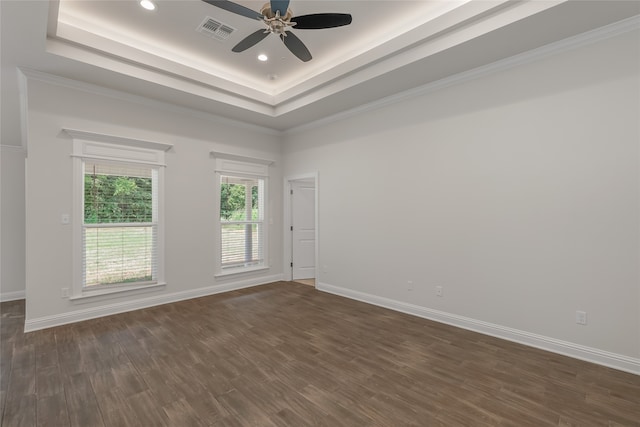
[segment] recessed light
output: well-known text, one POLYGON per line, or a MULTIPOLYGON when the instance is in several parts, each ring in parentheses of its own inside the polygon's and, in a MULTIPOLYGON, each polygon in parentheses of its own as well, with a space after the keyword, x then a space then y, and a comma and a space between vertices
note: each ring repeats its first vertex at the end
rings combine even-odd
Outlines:
POLYGON ((268 60, 268 56, 265 54, 262 54, 258 55, 257 59, 260 61, 264 62, 268 60))
POLYGON ((156 9, 156 5, 150 0, 141 0, 140 3, 141 6, 146 9, 151 11, 156 9))

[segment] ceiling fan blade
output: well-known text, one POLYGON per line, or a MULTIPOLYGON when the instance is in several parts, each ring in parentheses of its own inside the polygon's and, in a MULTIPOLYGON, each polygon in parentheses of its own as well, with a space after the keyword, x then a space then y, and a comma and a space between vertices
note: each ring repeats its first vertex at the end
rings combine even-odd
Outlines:
POLYGON ((262 14, 253 10, 238 4, 232 2, 227 0, 201 0, 207 3, 233 13, 253 19, 260 20, 263 18, 262 14))
POLYGON ((265 29, 261 29, 248 36, 237 44, 237 45, 232 48, 232 52, 242 52, 248 49, 256 44, 262 40, 268 35, 270 34, 269 32, 264 30, 265 29))
POLYGON ((271 10, 275 15, 278 10, 280 12, 280 16, 284 17, 287 13, 288 8, 290 1, 288 0, 270 0, 270 4, 271 10))
POLYGON ((330 13, 321 13, 317 14, 312 14, 299 16, 291 18, 291 22, 296 22, 295 29, 321 29, 338 27, 348 25, 352 22, 352 17, 350 14, 330 13))
POLYGON ((286 31, 285 34, 279 34, 286 47, 297 57, 304 62, 309 62, 312 58, 311 54, 309 51, 300 39, 294 35, 291 31, 286 31))

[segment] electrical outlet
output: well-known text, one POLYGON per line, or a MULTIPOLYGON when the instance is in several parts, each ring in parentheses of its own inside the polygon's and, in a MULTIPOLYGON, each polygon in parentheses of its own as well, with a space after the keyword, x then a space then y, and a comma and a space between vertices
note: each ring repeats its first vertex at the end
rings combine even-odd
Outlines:
POLYGON ((436 286, 436 296, 439 297, 443 297, 443 287, 441 286, 436 286))
POLYGON ((584 311, 576 311, 576 323, 582 325, 586 325, 587 323, 587 313, 584 311))
POLYGON ((67 225, 70 224, 70 215, 68 214, 62 214, 61 217, 61 222, 63 225, 67 225))
POLYGON ((68 298, 69 296, 69 288, 61 288, 61 297, 64 298, 68 298))
POLYGON ((413 282, 412 280, 408 280, 407 283, 407 291, 412 291, 413 289, 413 282))

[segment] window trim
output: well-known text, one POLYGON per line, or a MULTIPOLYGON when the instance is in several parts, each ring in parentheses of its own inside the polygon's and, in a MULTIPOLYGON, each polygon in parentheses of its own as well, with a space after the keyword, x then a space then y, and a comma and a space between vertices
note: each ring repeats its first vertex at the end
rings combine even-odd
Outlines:
POLYGON ((165 274, 164 187, 165 152, 172 148, 171 144, 159 143, 73 130, 62 129, 73 138, 73 151, 71 156, 73 164, 73 209, 72 236, 73 240, 72 257, 72 285, 69 300, 73 302, 83 302, 103 296, 115 295, 119 296, 126 292, 139 291, 153 291, 166 285, 165 274), (83 289, 83 255, 82 238, 84 219, 84 160, 98 160, 135 165, 143 165, 155 168, 158 172, 157 183, 158 204, 157 209, 157 281, 146 284, 135 282, 130 285, 120 284, 113 286, 104 286, 94 289, 83 289))
POLYGON ((210 155, 215 158, 215 183, 214 187, 215 207, 214 213, 216 220, 216 230, 214 243, 216 251, 214 278, 227 277, 262 271, 270 269, 269 246, 269 226, 271 222, 269 208, 269 169, 274 161, 264 159, 219 152, 211 151, 210 155), (221 187, 221 178, 224 174, 241 177, 260 179, 264 180, 264 187, 263 202, 264 208, 262 224, 263 252, 263 263, 246 267, 235 267, 228 269, 223 269, 222 264, 221 218, 220 213, 221 187))

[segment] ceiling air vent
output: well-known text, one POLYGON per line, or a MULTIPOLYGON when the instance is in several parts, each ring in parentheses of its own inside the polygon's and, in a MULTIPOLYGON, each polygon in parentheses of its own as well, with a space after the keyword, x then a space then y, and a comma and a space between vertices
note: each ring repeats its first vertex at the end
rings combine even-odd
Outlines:
POLYGON ((214 38, 220 40, 226 40, 235 30, 235 29, 214 19, 210 17, 206 17, 200 26, 195 30, 209 37, 214 38))

